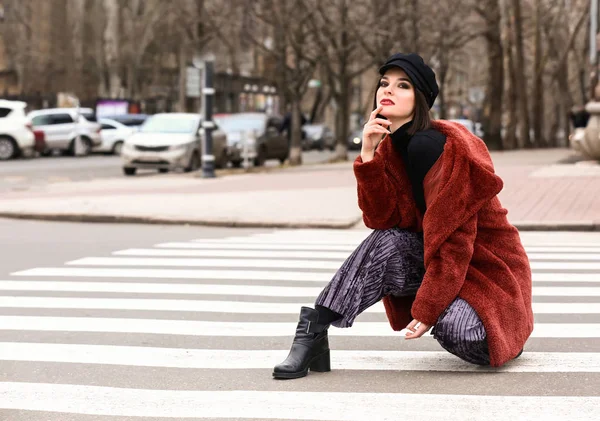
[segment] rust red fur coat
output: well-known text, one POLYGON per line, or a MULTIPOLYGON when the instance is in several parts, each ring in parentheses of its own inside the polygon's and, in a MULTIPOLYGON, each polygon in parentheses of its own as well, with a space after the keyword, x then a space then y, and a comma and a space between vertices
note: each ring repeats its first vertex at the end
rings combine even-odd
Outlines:
POLYGON ((444 152, 423 181, 427 210, 423 216, 417 209, 402 158, 393 149, 390 138, 386 137, 380 144, 373 160, 363 163, 359 155, 354 165, 358 188, 358 200, 366 226, 373 229, 387 229, 395 227, 424 232, 424 247, 425 275, 416 297, 384 297, 384 303, 389 321, 394 330, 402 330, 413 318, 433 326, 443 311, 457 297, 463 298, 474 308, 485 326, 492 366, 500 366, 520 352, 533 329, 531 269, 516 228, 507 221, 507 213, 497 196, 504 184, 495 173, 489 153, 484 143, 460 124, 434 120, 433 127, 447 137, 444 152))

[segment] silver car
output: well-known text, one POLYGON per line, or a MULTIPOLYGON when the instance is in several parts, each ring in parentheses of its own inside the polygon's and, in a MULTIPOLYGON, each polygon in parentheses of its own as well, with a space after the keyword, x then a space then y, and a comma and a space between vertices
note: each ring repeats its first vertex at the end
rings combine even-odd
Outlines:
POLYGON ((30 112, 27 116, 33 127, 37 131, 43 132, 47 149, 44 153, 48 153, 52 150, 58 150, 75 156, 75 140, 80 135, 82 146, 82 155, 88 155, 94 147, 100 146, 102 141, 100 136, 101 124, 87 119, 93 119, 93 110, 88 108, 57 108, 53 109, 43 109, 30 112))
MULTIPOLYGON (((187 172, 199 170, 201 163, 201 138, 203 131, 201 127, 201 118, 199 114, 183 113, 165 113, 154 115, 148 118, 138 131, 126 139, 121 150, 121 155, 123 163, 123 171, 125 175, 135 175, 137 169, 156 169, 160 172, 166 172, 180 169, 187 172)), ((228 157, 226 135, 218 129, 212 132, 213 144, 213 153, 215 157, 215 166, 219 168, 226 165, 228 157)))

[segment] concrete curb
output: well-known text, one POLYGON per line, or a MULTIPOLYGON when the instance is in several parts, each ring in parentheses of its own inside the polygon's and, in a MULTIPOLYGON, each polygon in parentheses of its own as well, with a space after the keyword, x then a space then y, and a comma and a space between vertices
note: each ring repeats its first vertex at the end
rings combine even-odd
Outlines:
POLYGON ((353 227, 362 220, 361 216, 349 222, 264 222, 227 221, 209 220, 177 219, 155 218, 131 216, 105 215, 71 214, 44 214, 0 212, 0 218, 31 220, 87 223, 119 223, 138 224, 161 225, 182 225, 216 227, 229 228, 275 228, 298 229, 306 228, 313 229, 349 229, 353 227))

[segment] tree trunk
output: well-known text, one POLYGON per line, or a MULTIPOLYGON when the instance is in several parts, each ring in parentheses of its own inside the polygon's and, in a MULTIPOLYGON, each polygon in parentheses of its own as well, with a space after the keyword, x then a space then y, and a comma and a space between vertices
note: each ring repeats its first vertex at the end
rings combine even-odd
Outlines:
POLYGON ((411 5, 412 17, 411 21, 412 25, 411 31, 412 35, 412 52, 419 54, 420 52, 420 39, 419 26, 420 20, 419 7, 418 0, 411 0, 411 5))
POLYGON ((518 97, 519 125, 519 133, 518 142, 519 148, 530 147, 531 145, 529 133, 530 127, 527 84, 525 68, 523 40, 523 26, 521 10, 521 0, 512 0, 514 16, 513 29, 515 39, 516 55, 515 63, 516 71, 514 75, 516 80, 518 97))
POLYGON ((106 11, 107 21, 104 33, 105 56, 106 60, 108 77, 108 93, 111 98, 115 98, 119 96, 122 84, 120 73, 119 52, 119 5, 118 0, 104 0, 104 6, 106 11))
POLYGON ((295 166, 302 164, 302 156, 301 139, 302 135, 301 120, 302 120, 301 105, 300 99, 302 95, 296 94, 291 104, 292 111, 291 132, 291 145, 289 159, 289 164, 295 166))
POLYGON ((187 81, 187 54, 185 42, 180 43, 179 56, 179 86, 178 103, 177 108, 179 112, 186 112, 186 103, 187 91, 186 87, 187 81))
POLYGON ((448 71, 449 65, 446 54, 442 51, 440 51, 439 62, 439 73, 438 71, 440 88, 438 99, 439 108, 440 112, 440 119, 446 119, 447 117, 446 90, 447 87, 446 82, 448 71))
POLYGON ((502 42, 501 15, 501 11, 497 0, 493 0, 486 3, 486 9, 488 10, 487 29, 485 37, 487 46, 488 56, 488 74, 486 92, 486 98, 484 124, 484 139, 489 149, 503 149, 502 134, 502 123, 504 80, 504 52, 502 42))
POLYGON ((561 114, 560 119, 561 123, 560 128, 562 129, 565 136, 558 142, 557 132, 551 134, 552 146, 565 147, 569 145, 568 137, 570 130, 570 126, 569 113, 573 106, 573 99, 570 91, 569 78, 569 69, 568 62, 566 61, 561 63, 557 77, 558 86, 561 99, 561 114))
POLYGON ((336 160, 347 160, 347 139, 349 136, 350 114, 351 102, 351 82, 347 76, 340 79, 340 88, 338 100, 338 106, 337 111, 339 123, 339 127, 337 127, 336 135, 338 136, 338 144, 336 148, 336 160))
POLYGON ((72 50, 73 58, 73 64, 67 68, 70 89, 77 97, 81 98, 84 96, 83 87, 83 70, 84 66, 83 62, 84 58, 84 32, 85 10, 85 2, 80 0, 69 0, 67 7, 71 29, 72 50))
POLYGON ((505 38, 507 43, 507 67, 508 83, 507 96, 508 118, 505 135, 503 137, 504 149, 515 149, 517 146, 516 132, 517 124, 518 98, 517 89, 517 81, 515 75, 516 71, 515 66, 513 40, 513 19, 509 4, 505 2, 506 26, 506 34, 505 38))
POLYGON ((543 127, 544 113, 544 95, 543 82, 542 55, 542 45, 541 38, 542 34, 541 21, 541 0, 535 0, 535 12, 534 59, 533 70, 534 80, 532 98, 533 96, 533 131, 534 133, 533 146, 538 147, 547 146, 547 141, 544 137, 543 127))

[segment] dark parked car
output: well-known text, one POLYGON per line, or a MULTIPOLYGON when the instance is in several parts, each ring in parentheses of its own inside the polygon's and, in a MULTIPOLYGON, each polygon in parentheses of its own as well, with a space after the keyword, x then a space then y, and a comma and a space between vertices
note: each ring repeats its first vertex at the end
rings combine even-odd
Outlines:
POLYGON ((335 148, 335 138, 332 130, 323 124, 308 124, 303 126, 302 130, 304 131, 305 135, 302 140, 302 144, 303 150, 309 150, 316 149, 321 150, 328 149, 333 151, 335 148))
POLYGON ((234 167, 240 167, 243 161, 244 142, 245 141, 249 159, 253 159, 256 166, 262 166, 268 159, 277 159, 283 164, 289 155, 289 145, 288 138, 282 130, 282 117, 255 112, 246 112, 248 113, 223 114, 215 116, 214 120, 227 135, 230 160, 234 167))

